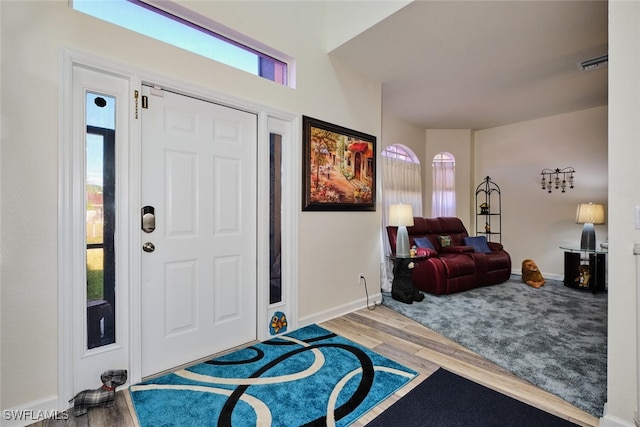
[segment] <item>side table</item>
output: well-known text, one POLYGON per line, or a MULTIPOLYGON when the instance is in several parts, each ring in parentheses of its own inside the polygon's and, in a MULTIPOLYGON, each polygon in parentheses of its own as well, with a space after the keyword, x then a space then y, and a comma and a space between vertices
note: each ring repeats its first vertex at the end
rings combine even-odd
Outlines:
POLYGON ((419 302, 424 299, 424 294, 414 287, 412 281, 412 270, 419 261, 426 259, 426 256, 404 257, 398 257, 392 254, 390 257, 393 263, 392 299, 408 304, 412 304, 414 301, 419 302), (415 263, 412 267, 411 263, 415 263))
POLYGON ((606 259, 607 249, 584 250, 578 247, 566 246, 559 247, 564 250, 564 284, 568 287, 589 290, 593 292, 606 291, 606 259))

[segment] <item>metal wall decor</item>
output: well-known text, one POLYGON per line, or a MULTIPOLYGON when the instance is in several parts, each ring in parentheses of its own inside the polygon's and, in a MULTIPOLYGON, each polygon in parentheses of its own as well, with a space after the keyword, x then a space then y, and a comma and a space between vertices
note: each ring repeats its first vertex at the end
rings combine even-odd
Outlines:
POLYGON ((555 170, 549 169, 543 169, 541 173, 542 177, 541 184, 542 189, 548 191, 546 192, 551 193, 553 189, 561 189, 561 192, 565 194, 567 186, 570 188, 574 188, 574 177, 575 169, 572 167, 568 167, 560 169, 556 168, 555 170))

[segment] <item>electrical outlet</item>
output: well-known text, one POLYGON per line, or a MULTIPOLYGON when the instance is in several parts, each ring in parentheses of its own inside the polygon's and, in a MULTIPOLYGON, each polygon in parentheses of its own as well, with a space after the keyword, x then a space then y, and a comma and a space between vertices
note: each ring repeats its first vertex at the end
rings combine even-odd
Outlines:
POLYGON ((365 279, 364 273, 359 273, 358 276, 358 285, 362 284, 364 279, 365 279))

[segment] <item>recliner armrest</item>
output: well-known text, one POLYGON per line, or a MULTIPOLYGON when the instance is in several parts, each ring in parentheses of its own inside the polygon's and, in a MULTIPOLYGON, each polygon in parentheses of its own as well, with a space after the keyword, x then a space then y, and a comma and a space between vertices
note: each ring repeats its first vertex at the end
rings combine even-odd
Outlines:
POLYGON ((504 250, 503 246, 501 243, 495 242, 487 242, 487 243, 489 247, 492 251, 500 251, 504 250))

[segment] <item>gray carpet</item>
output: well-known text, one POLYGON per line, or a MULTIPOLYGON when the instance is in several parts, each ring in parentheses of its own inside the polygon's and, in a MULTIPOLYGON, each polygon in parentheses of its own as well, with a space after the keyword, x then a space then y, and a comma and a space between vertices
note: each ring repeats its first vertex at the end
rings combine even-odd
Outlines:
POLYGON ((523 283, 520 276, 512 276, 510 280, 500 285, 479 288, 455 294, 438 296, 427 294, 423 301, 409 305, 393 300, 389 294, 384 294, 384 304, 477 353, 528 381, 597 417, 601 417, 606 398, 607 350, 607 292, 595 293, 565 287, 560 281, 548 280, 546 285, 539 289, 532 288, 523 283))

